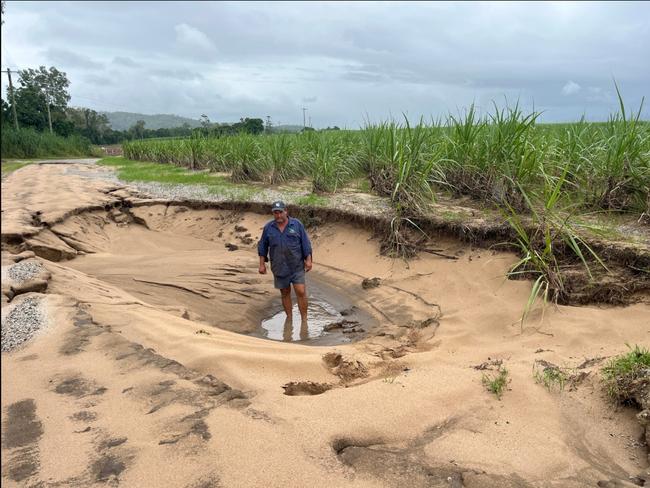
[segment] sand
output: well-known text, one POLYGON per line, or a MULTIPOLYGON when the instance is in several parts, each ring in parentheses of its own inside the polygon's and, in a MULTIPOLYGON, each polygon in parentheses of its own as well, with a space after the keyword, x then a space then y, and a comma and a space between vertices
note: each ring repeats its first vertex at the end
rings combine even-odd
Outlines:
POLYGON ((263 338, 259 323, 277 311, 280 303, 270 275, 257 275, 256 240, 269 216, 214 208, 194 210, 180 203, 148 202, 131 195, 128 187, 82 177, 98 168, 75 164, 26 166, 2 182, 3 279, 21 245, 37 252, 36 260, 49 272, 46 291, 37 293, 46 304, 49 324, 21 347, 2 354, 2 486, 164 486, 193 487, 322 486, 383 487, 388 486, 555 487, 627 486, 648 471, 646 448, 638 442, 643 433, 632 408, 614 408, 603 394, 598 372, 606 358, 627 351, 625 344, 650 344, 650 307, 646 302, 624 307, 557 307, 537 308, 522 328, 519 320, 532 283, 503 279, 515 256, 438 238, 433 246, 458 259, 423 254, 408 262, 379 256, 379 242, 367 231, 342 222, 325 222, 309 229, 314 248, 314 269, 308 276, 308 287, 331 289, 332 301, 342 308, 346 301, 358 307, 364 331, 350 334, 333 330, 328 344, 319 341, 290 343, 263 338), (532 366, 540 359, 571 369, 594 357, 580 382, 552 392, 535 382, 532 366), (500 401, 482 385, 482 376, 496 371, 474 367, 501 359, 510 380, 500 401), (379 277, 378 287, 363 289, 362 280, 379 277))

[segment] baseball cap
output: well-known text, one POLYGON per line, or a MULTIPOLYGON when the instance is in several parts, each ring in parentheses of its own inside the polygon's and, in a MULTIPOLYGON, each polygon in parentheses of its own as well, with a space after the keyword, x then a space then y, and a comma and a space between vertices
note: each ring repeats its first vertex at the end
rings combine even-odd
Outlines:
POLYGON ((286 207, 284 202, 282 201, 274 201, 272 205, 272 211, 280 210, 279 211, 285 210, 286 207))

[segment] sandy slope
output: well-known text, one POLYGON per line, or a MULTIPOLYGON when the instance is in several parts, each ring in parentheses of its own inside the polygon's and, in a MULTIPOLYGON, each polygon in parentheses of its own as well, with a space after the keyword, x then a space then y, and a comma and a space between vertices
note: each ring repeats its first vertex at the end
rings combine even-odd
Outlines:
MULTIPOLYGON (((624 308, 574 307, 547 308, 543 318, 536 311, 523 331, 518 323, 531 283, 504 281, 503 275, 516 256, 468 248, 449 240, 434 243, 459 260, 447 260, 427 254, 406 263, 379 256, 378 243, 370 234, 342 223, 325 223, 312 230, 315 264, 310 283, 332 285, 375 320, 355 342, 325 347, 277 342, 240 333, 252 333, 278 301, 270 276, 257 276, 254 244, 241 243, 246 232, 255 240, 268 216, 216 210, 191 210, 163 205, 138 206, 125 214, 98 209, 67 217, 78 208, 117 203, 129 192, 64 172, 62 166, 25 167, 3 181, 2 226, 15 234, 39 232, 32 217, 36 213, 52 224, 48 234, 29 237, 48 258, 75 257, 67 261, 41 260, 52 275, 46 294, 51 326, 19 350, 2 354, 3 486, 89 486, 93 485, 209 487, 296 486, 596 486, 596 482, 618 480, 607 486, 628 486, 629 476, 647 471, 645 450, 634 442, 642 434, 631 409, 615 410, 603 399, 597 373, 600 361, 579 371, 591 373, 572 389, 552 393, 533 381, 534 360, 543 359, 561 366, 576 367, 586 359, 608 357, 625 351, 625 343, 650 344, 650 306, 641 304, 624 308), (484 389, 477 365, 498 358, 509 371, 510 386, 500 401, 484 389), (282 387, 290 382, 327 383, 331 388, 319 395, 287 396, 282 387), (362 278, 381 277, 379 288, 362 290, 362 278), (224 244, 235 243, 241 247, 231 253, 224 244), (50 251, 58 246, 69 254, 50 251)), ((295 388, 309 392, 310 383, 295 388)))

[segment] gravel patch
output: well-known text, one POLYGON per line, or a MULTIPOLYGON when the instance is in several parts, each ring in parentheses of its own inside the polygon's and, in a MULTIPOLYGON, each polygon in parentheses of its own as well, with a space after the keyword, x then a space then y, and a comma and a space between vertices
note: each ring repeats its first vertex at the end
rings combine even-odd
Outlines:
MULTIPOLYGON (((85 169, 78 175, 86 177, 124 184, 133 195, 145 199, 149 198, 173 201, 201 201, 218 203, 232 201, 239 201, 263 203, 270 203, 277 200, 283 200, 289 205, 295 205, 302 198, 311 194, 311 188, 293 189, 285 187, 275 188, 219 188, 218 194, 214 189, 205 185, 178 184, 154 182, 128 182, 120 180, 112 170, 102 171, 90 171, 85 169)), ((342 192, 335 195, 330 195, 324 207, 348 211, 360 214, 370 215, 385 216, 386 212, 392 212, 389 199, 361 193, 346 193, 342 192)), ((71 174, 79 170, 70 167, 67 171, 71 174)))
POLYGON ((42 160, 34 161, 35 164, 39 164, 43 165, 50 164, 71 165, 75 164, 94 165, 101 159, 97 158, 79 158, 77 159, 62 159, 42 160))
POLYGON ((45 270, 40 262, 31 260, 21 261, 9 267, 7 271, 7 276, 13 281, 19 283, 32 279, 44 272, 45 270))
MULTIPOLYGON (((131 182, 130 187, 138 192, 141 198, 148 198, 181 201, 193 200, 211 202, 240 201, 263 203, 270 203, 277 200, 283 200, 289 205, 295 205, 301 197, 309 195, 310 191, 300 191, 268 189, 261 189, 253 193, 243 191, 239 189, 224 189, 218 194, 211 191, 207 187, 200 185, 180 185, 157 183, 131 182)), ((324 206, 328 208, 349 211, 359 214, 385 216, 387 212, 392 213, 391 207, 388 199, 365 194, 345 193, 340 193, 330 197, 328 201, 324 206)))
POLYGON ((1 328, 1 348, 2 352, 9 352, 30 339, 41 329, 45 326, 47 321, 44 307, 43 298, 37 297, 27 297, 13 307, 3 318, 1 328))
POLYGON ((120 182, 114 171, 96 166, 90 166, 83 168, 67 167, 64 171, 64 175, 69 175, 78 176, 89 179, 100 179, 116 183, 120 182))
POLYGON ((306 192, 282 192, 270 189, 260 189, 254 192, 236 188, 227 188, 222 190, 218 193, 204 185, 180 185, 150 182, 132 182, 128 184, 139 192, 151 198, 178 201, 195 200, 217 202, 232 201, 234 200, 256 202, 271 202, 278 199, 283 198, 288 202, 292 200, 306 195, 306 192))

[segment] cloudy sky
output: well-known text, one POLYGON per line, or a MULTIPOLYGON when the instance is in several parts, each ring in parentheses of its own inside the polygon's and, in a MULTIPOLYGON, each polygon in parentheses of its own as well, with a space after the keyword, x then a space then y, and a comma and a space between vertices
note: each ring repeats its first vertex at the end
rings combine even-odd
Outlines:
MULTIPOLYGON (((604 120, 617 106, 613 78, 618 82, 627 105, 638 110, 642 97, 650 94, 650 2, 434 3, 376 2, 350 3, 214 2, 18 2, 7 0, 2 36, 2 70, 53 65, 69 75, 71 104, 101 110, 175 114, 197 118, 204 112, 214 121, 234 121, 243 116, 271 117, 276 124, 302 124, 303 105, 315 128, 335 125, 356 129, 366 118, 377 120, 395 116, 437 118, 476 103, 485 113, 493 102, 520 101, 525 108, 543 111, 544 121, 574 121, 584 114, 591 120, 604 120)), ((3 74, 3 95, 8 81, 3 74)), ((650 117, 646 106, 643 118, 650 117)))

